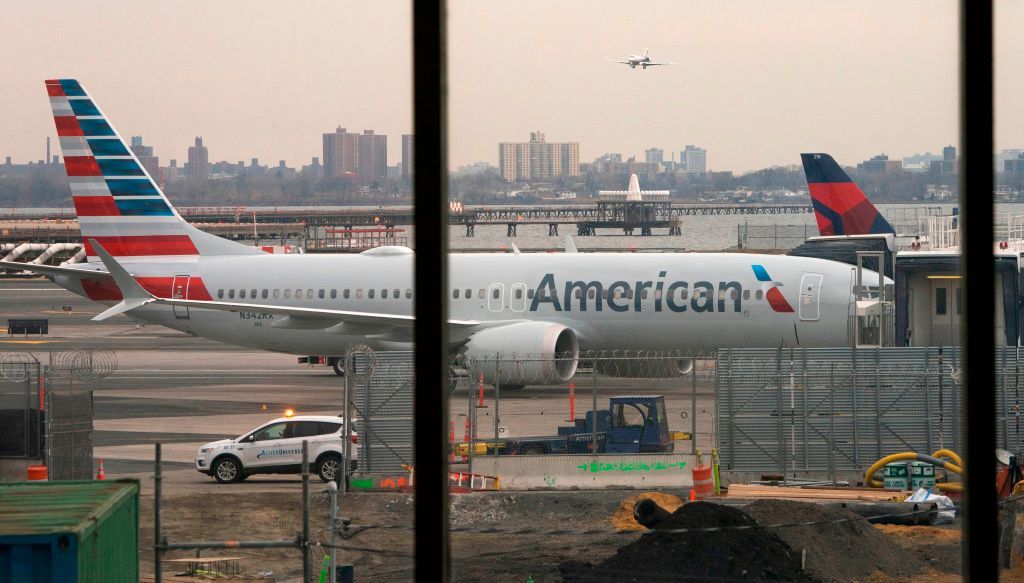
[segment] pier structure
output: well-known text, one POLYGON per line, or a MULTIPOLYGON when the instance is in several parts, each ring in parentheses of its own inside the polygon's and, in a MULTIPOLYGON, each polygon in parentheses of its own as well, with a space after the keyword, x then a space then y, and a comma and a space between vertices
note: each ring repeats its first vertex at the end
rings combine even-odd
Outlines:
MULTIPOLYGON (((562 205, 513 205, 466 207, 449 215, 450 225, 465 226, 465 236, 473 238, 477 226, 505 226, 508 237, 517 236, 519 225, 547 225, 549 235, 557 236, 562 225, 575 229, 575 234, 584 236, 599 235, 599 229, 617 234, 654 235, 656 229, 665 229, 664 234, 680 235, 679 218, 689 216, 769 214, 773 215, 810 213, 812 208, 808 204, 708 203, 674 203, 668 200, 619 200, 609 199, 590 204, 562 205)), ((308 208, 186 207, 178 209, 181 215, 202 230, 232 239, 315 238, 314 229, 328 228, 352 229, 369 227, 391 229, 413 224, 413 208, 406 206, 390 206, 375 208, 308 208)), ((80 238, 77 217, 72 209, 43 212, 25 211, 0 214, 0 242, 28 241, 49 242, 73 241, 80 238)))

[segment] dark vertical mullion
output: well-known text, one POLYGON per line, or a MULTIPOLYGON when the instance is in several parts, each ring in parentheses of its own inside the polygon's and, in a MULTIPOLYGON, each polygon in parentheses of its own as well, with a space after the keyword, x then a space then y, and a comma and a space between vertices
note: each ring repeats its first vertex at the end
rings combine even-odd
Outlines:
POLYGON ((965 374, 964 378, 965 474, 963 561, 965 580, 979 582, 997 581, 997 501, 994 487, 995 415, 994 339, 995 335, 993 231, 994 185, 992 158, 994 149, 993 110, 993 0, 960 0, 960 126, 961 146, 960 191, 963 291, 965 297, 962 328, 965 374))
POLYGON ((446 456, 447 380, 447 256, 446 59, 446 25, 445 0, 413 0, 414 145, 415 149, 414 188, 414 246, 415 250, 414 307, 416 318, 415 335, 415 387, 414 425, 416 482, 415 519, 415 579, 426 582, 447 582, 449 575, 447 461, 446 456))

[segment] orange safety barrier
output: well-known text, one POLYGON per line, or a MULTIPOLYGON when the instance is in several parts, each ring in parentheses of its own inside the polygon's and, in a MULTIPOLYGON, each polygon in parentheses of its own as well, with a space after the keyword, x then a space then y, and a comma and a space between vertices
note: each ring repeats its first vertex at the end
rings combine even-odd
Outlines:
POLYGON ((703 500, 712 497, 714 490, 714 483, 711 466, 693 466, 692 470, 693 480, 693 489, 696 499, 703 500))
POLYGON ((574 383, 570 381, 569 388, 569 405, 570 413, 568 421, 573 423, 575 419, 575 408, 574 387, 574 383))
POLYGON ((455 459, 455 451, 454 447, 455 443, 455 422, 450 420, 449 443, 449 447, 450 451, 449 460, 450 463, 454 463, 455 459))
POLYGON ((48 468, 44 465, 30 465, 27 469, 27 481, 48 481, 48 468))

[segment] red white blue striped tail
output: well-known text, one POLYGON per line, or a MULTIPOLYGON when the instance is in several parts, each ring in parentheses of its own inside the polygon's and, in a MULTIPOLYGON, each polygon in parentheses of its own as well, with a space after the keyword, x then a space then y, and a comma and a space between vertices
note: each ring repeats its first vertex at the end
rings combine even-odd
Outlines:
POLYGON ((175 210, 156 183, 79 82, 73 78, 45 81, 63 155, 72 195, 87 255, 91 261, 97 258, 89 240, 94 239, 114 257, 148 258, 155 257, 184 257, 204 255, 230 255, 258 253, 258 250, 206 234, 189 225, 175 210))

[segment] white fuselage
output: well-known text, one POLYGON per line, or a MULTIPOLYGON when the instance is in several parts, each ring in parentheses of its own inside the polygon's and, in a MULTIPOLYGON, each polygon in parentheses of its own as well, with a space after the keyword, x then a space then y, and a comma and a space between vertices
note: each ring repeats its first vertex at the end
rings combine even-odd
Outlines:
MULTIPOLYGON (((577 333, 581 350, 704 350, 726 347, 847 346, 852 300, 853 268, 849 265, 811 258, 733 253, 604 253, 510 254, 451 254, 448 292, 449 318, 481 322, 539 321, 563 324, 577 333), (766 290, 776 286, 793 311, 779 311, 769 303, 766 290), (760 265, 772 281, 759 280, 752 265, 760 265)), ((200 279, 214 301, 329 309, 382 314, 412 315, 413 308, 413 256, 409 254, 385 255, 263 255, 202 257, 188 259, 123 263, 134 276, 185 276, 200 279)), ((319 322, 303 328, 276 315, 150 305, 131 311, 134 318, 230 344, 295 354, 341 355, 354 343, 366 343, 379 349, 410 347, 411 328, 366 324, 331 326, 319 322)), ((195 298, 183 277, 176 278, 177 297, 195 298)), ((453 343, 463 341, 481 328, 469 327, 454 331, 453 343)), ((81 285, 57 275, 55 281, 81 294, 81 285)))

